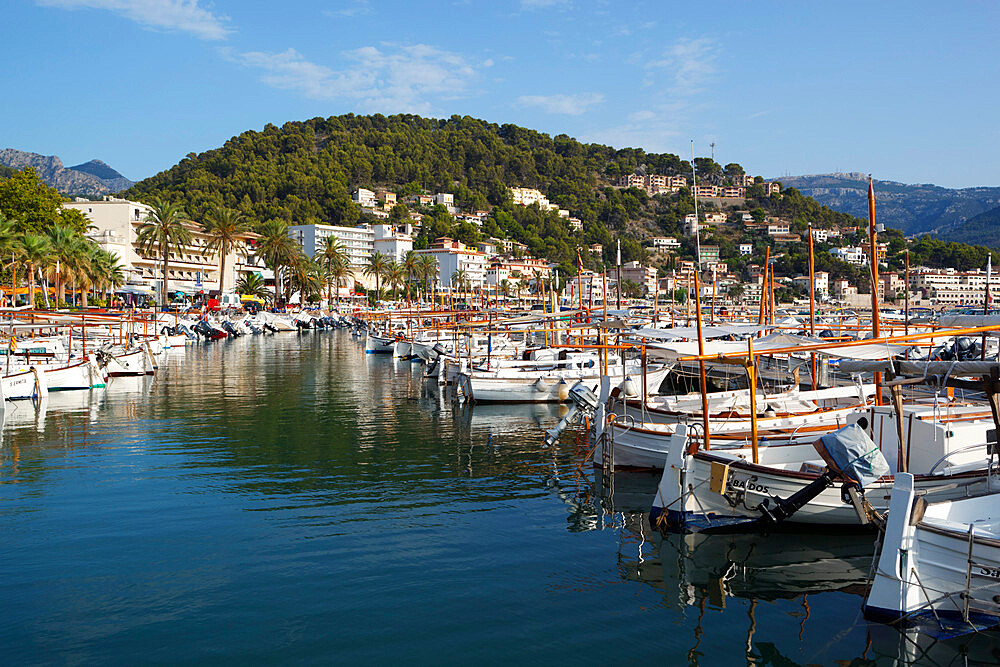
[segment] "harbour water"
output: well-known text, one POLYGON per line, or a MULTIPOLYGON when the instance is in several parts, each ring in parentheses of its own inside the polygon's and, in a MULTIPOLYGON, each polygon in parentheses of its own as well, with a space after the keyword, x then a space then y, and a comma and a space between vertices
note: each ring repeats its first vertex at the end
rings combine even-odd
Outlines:
POLYGON ((541 447, 542 431, 558 419, 555 406, 461 406, 422 378, 422 366, 364 354, 358 342, 343 331, 241 338, 165 352, 155 378, 115 378, 106 390, 52 394, 45 412, 23 402, 6 408, 0 451, 0 522, 3 562, 0 650, 8 663, 93 662, 270 662, 546 663, 665 661, 669 664, 882 664, 924 659, 938 664, 1000 662, 1000 647, 991 634, 931 643, 860 618, 861 586, 871 564, 874 536, 659 537, 645 520, 658 475, 619 472, 609 486, 584 462, 589 445, 570 433, 551 449, 541 447))

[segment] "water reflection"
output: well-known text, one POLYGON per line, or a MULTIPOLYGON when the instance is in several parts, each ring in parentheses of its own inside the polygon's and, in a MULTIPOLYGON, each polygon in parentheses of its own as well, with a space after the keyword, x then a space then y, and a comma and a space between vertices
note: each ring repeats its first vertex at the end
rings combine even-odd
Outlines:
POLYGON ((0 515, 8 566, 0 591, 7 603, 0 645, 10 661, 177 661, 253 659, 271 662, 380 661, 440 662, 454 654, 464 662, 508 660, 624 662, 634 660, 721 664, 861 664, 998 662, 993 635, 934 643, 860 620, 859 587, 869 568, 873 536, 662 536, 648 527, 646 516, 659 475, 621 472, 605 479, 586 462, 591 445, 579 430, 568 432, 556 447, 543 448, 541 434, 564 414, 564 405, 471 405, 423 378, 423 366, 363 353, 361 343, 344 332, 310 332, 198 345, 165 354, 156 377, 115 378, 105 390, 51 394, 43 411, 28 402, 7 407, 0 446, 0 515))

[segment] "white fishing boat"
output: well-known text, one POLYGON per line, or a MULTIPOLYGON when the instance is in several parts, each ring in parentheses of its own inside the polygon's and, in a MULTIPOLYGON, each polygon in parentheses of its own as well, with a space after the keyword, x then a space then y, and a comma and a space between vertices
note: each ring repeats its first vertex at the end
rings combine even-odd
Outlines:
MULTIPOLYGON (((827 463, 812 444, 762 444, 758 446, 689 451, 690 428, 680 424, 670 439, 664 473, 652 508, 652 517, 679 531, 712 529, 762 518, 762 508, 772 507, 801 491, 820 476, 827 463)), ((900 425, 891 407, 879 406, 852 414, 847 421, 868 431, 891 472, 868 487, 864 496, 876 512, 888 509, 894 473, 901 467, 915 474, 916 489, 930 500, 947 500, 983 493, 989 488, 987 443, 995 439, 993 418, 977 406, 906 405, 900 425), (903 446, 899 442, 897 426, 902 426, 903 446), (900 467, 900 452, 904 462, 900 467)), ((788 518, 788 522, 835 525, 859 525, 861 520, 853 503, 845 502, 841 487, 830 485, 788 518)))
MULTIPOLYGON (((602 374, 596 356, 587 358, 581 357, 552 361, 530 362, 520 365, 506 366, 493 371, 472 371, 461 374, 461 382, 470 397, 479 402, 560 402, 568 400, 570 388, 580 382, 591 391, 597 391, 601 383, 602 374)), ((623 368, 619 359, 611 358, 608 363, 607 373, 618 384, 625 384, 630 376, 635 383, 641 383, 644 374, 647 387, 655 392, 672 368, 662 364, 644 364, 640 361, 627 361, 623 368)))
POLYGON ((365 354, 392 354, 394 351, 395 337, 381 335, 377 335, 369 331, 365 340, 365 354))
POLYGON ((91 358, 66 365, 40 365, 36 366, 43 375, 49 391, 53 392, 99 388, 106 386, 107 374, 105 370, 100 368, 96 360, 91 358))
MULTIPOLYGON (((594 427, 606 437, 599 437, 593 456, 595 464, 605 459, 605 449, 612 448, 615 467, 662 469, 666 463, 673 436, 679 423, 639 422, 629 413, 640 413, 640 408, 628 408, 621 417, 614 415, 602 419, 600 413, 594 427)), ((852 406, 845 408, 817 411, 780 417, 758 417, 758 436, 763 446, 773 447, 778 445, 769 443, 776 441, 783 446, 791 444, 811 444, 818 436, 845 426, 862 406, 852 406)), ((750 420, 719 418, 710 420, 712 451, 741 451, 750 447, 752 432, 750 420)), ((693 430, 699 434, 702 426, 698 420, 687 426, 689 434, 693 430)))
POLYGON ((112 348, 108 350, 103 350, 98 352, 99 363, 103 363, 109 376, 113 377, 126 376, 152 375, 156 369, 148 348, 140 347, 125 351, 112 348))
POLYGON ((26 400, 46 395, 48 390, 45 384, 44 374, 34 368, 7 374, 0 377, 0 390, 2 394, 1 398, 5 400, 26 400))
POLYGON ((965 624, 968 632, 995 626, 1000 622, 1000 482, 994 478, 990 494, 935 502, 922 495, 919 481, 911 474, 901 473, 896 476, 880 556, 871 589, 864 606, 865 616, 870 619, 889 622, 924 620, 965 624))

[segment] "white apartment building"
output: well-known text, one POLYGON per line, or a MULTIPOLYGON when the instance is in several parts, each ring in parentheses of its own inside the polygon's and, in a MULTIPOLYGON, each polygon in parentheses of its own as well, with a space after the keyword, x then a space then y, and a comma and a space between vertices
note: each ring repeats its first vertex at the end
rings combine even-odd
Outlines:
POLYGON ((445 207, 449 214, 454 215, 458 213, 458 209, 455 205, 454 200, 454 195, 450 193, 437 193, 434 197, 433 201, 435 205, 441 205, 445 207))
POLYGON ((306 255, 313 257, 324 250, 328 239, 336 238, 344 248, 350 260, 351 267, 355 275, 355 279, 367 285, 369 281, 374 285, 374 280, 368 281, 363 274, 363 270, 374 250, 374 231, 366 227, 343 227, 320 224, 316 225, 296 225, 288 227, 288 233, 303 249, 306 255))
MULTIPOLYGON (((813 274, 814 290, 815 297, 820 297, 829 294, 830 284, 829 273, 820 271, 813 274)), ((798 276, 793 279, 793 282, 801 287, 808 291, 809 281, 809 276, 798 276)))
POLYGON ((829 231, 822 229, 813 229, 812 232, 813 240, 816 242, 827 242, 829 238, 829 231))
POLYGON ((789 223, 775 222, 770 222, 767 227, 767 233, 769 236, 786 235, 790 233, 790 227, 789 223))
POLYGON ((653 247, 659 249, 666 249, 679 248, 681 244, 677 240, 675 237, 654 237, 652 240, 653 247))
POLYGON ((841 248, 835 248, 830 251, 831 255, 839 258, 848 263, 860 266, 866 266, 868 263, 868 256, 861 247, 855 246, 849 246, 841 248))
POLYGON ((352 196, 353 201, 363 207, 370 208, 374 208, 376 205, 376 197, 375 192, 360 187, 352 196))
POLYGON ((452 288, 451 278, 457 271, 462 270, 466 272, 468 285, 480 286, 486 283, 486 254, 465 246, 462 242, 445 237, 437 240, 430 248, 414 251, 420 255, 429 255, 437 260, 439 271, 438 288, 452 288))
MULTIPOLYGON (((936 270, 918 270, 910 274, 910 290, 919 294, 924 298, 933 300, 936 305, 983 305, 985 297, 987 275, 984 271, 960 272, 954 269, 936 270)), ((1000 292, 996 283, 1000 281, 991 277, 991 292, 1000 292)))
POLYGON ((725 223, 727 219, 726 214, 719 212, 711 212, 705 214, 705 223, 709 225, 720 225, 725 223))
POLYGON ((538 189, 524 188, 510 188, 514 205, 529 206, 538 202, 540 207, 545 208, 549 206, 549 201, 538 189))
MULTIPOLYGON (((145 204, 106 195, 101 201, 78 200, 64 203, 63 207, 80 211, 94 228, 86 235, 105 250, 116 254, 125 271, 128 284, 152 287, 157 293, 157 300, 161 298, 159 291, 162 287, 162 258, 158 251, 151 254, 140 252, 137 243, 138 234, 152 208, 145 204)), ((171 251, 168 260, 168 287, 171 293, 180 292, 191 295, 204 291, 217 290, 231 291, 240 275, 251 270, 267 277, 270 273, 254 256, 251 249, 245 248, 226 257, 226 273, 220 287, 219 258, 207 246, 209 238, 198 224, 187 224, 193 240, 190 246, 171 251)), ((249 242, 257 235, 247 233, 245 240, 249 242)))
POLYGON ((404 260, 406 254, 413 249, 412 228, 409 224, 396 226, 391 224, 376 224, 371 227, 374 233, 373 250, 387 256, 393 261, 400 263, 404 260))
POLYGON ((748 243, 743 243, 739 245, 739 251, 742 256, 747 256, 752 255, 753 249, 752 244, 748 243))

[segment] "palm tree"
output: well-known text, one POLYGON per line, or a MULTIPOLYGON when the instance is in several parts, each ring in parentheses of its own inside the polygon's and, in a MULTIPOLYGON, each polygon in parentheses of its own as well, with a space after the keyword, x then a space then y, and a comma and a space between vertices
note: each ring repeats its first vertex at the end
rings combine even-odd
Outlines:
POLYGON ((466 269, 458 269, 451 275, 451 283, 458 286, 460 292, 464 292, 467 287, 469 278, 466 269))
POLYGON ((427 295, 430 293, 430 284, 438 272, 438 262, 432 255, 422 255, 419 261, 418 271, 425 288, 425 298, 430 299, 427 295))
POLYGON ((89 288, 92 284, 92 263, 99 247, 93 242, 83 236, 77 235, 71 255, 69 264, 74 288, 74 305, 77 305, 75 293, 80 292, 80 305, 86 308, 89 288))
POLYGON ((410 306, 410 289, 414 276, 418 274, 421 261, 421 257, 411 250, 406 253, 402 264, 406 277, 406 283, 407 305, 410 306))
POLYGON ((213 254, 218 254, 220 259, 219 289, 223 291, 225 272, 225 260, 228 255, 245 248, 246 235, 250 230, 250 224, 239 210, 218 206, 208 214, 207 221, 201 225, 208 237, 205 248, 213 254))
POLYGON ((275 272, 275 299, 282 293, 281 268, 293 262, 301 250, 297 243, 288 235, 287 224, 279 219, 273 219, 259 225, 255 231, 262 237, 258 240, 256 251, 265 260, 265 264, 275 272))
MULTIPOLYGON (((52 246, 46 235, 26 233, 21 240, 21 256, 27 267, 29 275, 29 303, 33 308, 35 304, 35 276, 36 270, 46 268, 50 263, 53 257, 52 246)), ((46 307, 48 307, 47 290, 45 296, 46 307)))
POLYGON ((119 256, 115 253, 106 251, 95 245, 90 261, 89 278, 91 282, 104 296, 105 300, 108 300, 109 292, 125 283, 124 269, 120 262, 119 256))
POLYGON ((376 283, 375 294, 376 301, 380 296, 380 281, 382 276, 385 275, 389 265, 389 260, 387 256, 380 252, 376 251, 369 257, 369 261, 364 270, 365 276, 374 276, 376 283))
POLYGON ((501 292, 505 298, 509 298, 510 294, 510 284, 507 279, 503 279, 500 284, 501 292))
POLYGON ((75 270, 79 264, 80 247, 78 243, 80 237, 75 230, 66 225, 57 223, 48 231, 48 235, 53 255, 59 265, 59 270, 56 274, 56 304, 65 301, 65 284, 68 277, 75 276, 75 270))
POLYGON ((21 235, 16 232, 14 221, 7 218, 0 212, 0 267, 5 259, 10 258, 10 265, 12 273, 11 281, 12 279, 11 305, 15 305, 16 295, 16 287, 17 265, 16 257, 20 254, 21 246, 21 235))
POLYGON ((393 301, 397 300, 397 288, 406 284, 407 274, 405 267, 401 264, 396 262, 390 262, 386 270, 386 282, 388 286, 391 286, 393 294, 393 301))
POLYGON ((300 253, 288 266, 289 270, 289 291, 298 291, 300 295, 300 302, 305 303, 308 298, 320 294, 325 282, 325 275, 321 265, 307 257, 304 253, 300 253))
POLYGON ((338 293, 338 306, 339 304, 339 292, 340 280, 347 275, 350 269, 350 259, 345 248, 336 237, 328 237, 325 242, 324 249, 320 259, 325 270, 327 281, 327 299, 329 303, 332 285, 336 285, 338 293))
POLYGON ((265 285, 263 277, 257 273, 245 273, 236 283, 235 289, 240 295, 253 296, 265 300, 269 300, 272 295, 265 285))
POLYGON ((140 252, 147 255, 159 254, 162 259, 163 284, 161 306, 166 308, 168 295, 168 267, 170 251, 174 249, 179 250, 192 243, 192 235, 187 226, 191 221, 187 219, 184 209, 178 204, 155 198, 150 205, 151 211, 144 216, 145 223, 138 231, 137 242, 140 252))

